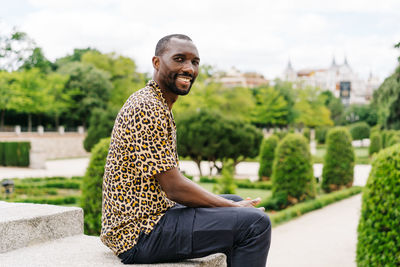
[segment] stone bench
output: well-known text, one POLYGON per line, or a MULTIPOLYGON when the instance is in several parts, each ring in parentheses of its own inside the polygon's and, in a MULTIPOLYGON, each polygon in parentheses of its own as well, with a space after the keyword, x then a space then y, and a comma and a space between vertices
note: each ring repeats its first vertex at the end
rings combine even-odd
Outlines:
MULTIPOLYGON (((83 235, 83 213, 82 209, 74 207, 65 207, 50 205, 29 204, 0 202, 0 266, 74 266, 94 266, 98 267, 123 265, 118 258, 108 248, 103 245, 98 237, 83 235)), ((209 256, 175 263, 171 263, 136 265, 142 267, 149 266, 168 266, 172 267, 187 266, 226 266, 226 258, 224 254, 214 254, 209 256)))

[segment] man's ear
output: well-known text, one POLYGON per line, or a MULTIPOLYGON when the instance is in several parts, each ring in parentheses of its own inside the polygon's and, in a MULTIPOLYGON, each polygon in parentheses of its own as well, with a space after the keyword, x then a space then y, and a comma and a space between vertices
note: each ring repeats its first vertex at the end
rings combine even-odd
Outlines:
POLYGON ((156 69, 158 72, 160 63, 160 58, 158 56, 154 56, 152 59, 152 61, 154 69, 156 69))

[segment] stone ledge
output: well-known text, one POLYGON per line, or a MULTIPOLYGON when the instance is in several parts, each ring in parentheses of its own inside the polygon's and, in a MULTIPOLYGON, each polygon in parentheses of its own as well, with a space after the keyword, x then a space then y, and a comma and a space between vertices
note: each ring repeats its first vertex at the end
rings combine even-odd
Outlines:
MULTIPOLYGON (((113 252, 103 245, 98 237, 82 235, 77 235, 53 241, 43 243, 0 254, 0 262, 6 266, 32 267, 31 266, 51 267, 55 266, 60 267, 88 267, 93 266, 100 267, 127 266, 120 262, 119 258, 113 254, 113 252)), ((136 264, 132 266, 145 267, 153 267, 157 266, 166 267, 226 267, 226 256, 223 254, 214 254, 209 256, 197 259, 187 260, 182 262, 172 263, 150 264, 136 264)))
POLYGON ((74 207, 66 207, 50 205, 23 203, 14 203, 0 202, 0 253, 2 253, 16 249, 47 241, 63 238, 69 236, 83 234, 83 213, 82 209, 74 207))

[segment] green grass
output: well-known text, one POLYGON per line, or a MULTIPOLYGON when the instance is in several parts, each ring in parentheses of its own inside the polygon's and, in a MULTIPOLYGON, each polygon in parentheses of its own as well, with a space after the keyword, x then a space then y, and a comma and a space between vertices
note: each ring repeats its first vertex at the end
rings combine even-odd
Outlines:
MULTIPOLYGON (((354 149, 356 157, 355 164, 370 164, 371 160, 368 154, 368 147, 354 147, 354 149)), ((326 151, 326 146, 324 145, 317 145, 316 151, 316 155, 313 156, 313 162, 316 163, 323 163, 323 159, 325 155, 326 151)))

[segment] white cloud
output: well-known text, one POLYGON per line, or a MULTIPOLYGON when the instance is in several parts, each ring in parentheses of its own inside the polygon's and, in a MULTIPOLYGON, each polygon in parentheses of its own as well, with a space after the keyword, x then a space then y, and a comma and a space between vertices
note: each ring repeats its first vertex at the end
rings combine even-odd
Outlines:
POLYGON ((273 78, 282 72, 290 56, 294 67, 328 67, 334 54, 339 62, 346 54, 350 63, 355 70, 365 76, 372 71, 384 78, 395 68, 398 51, 392 48, 393 44, 400 41, 400 28, 396 26, 400 15, 400 2, 396 0, 339 0, 332 2, 309 0, 256 1, 256 0, 183 1, 172 0, 166 1, 154 0, 140 1, 118 0, 27 0, 32 9, 17 21, 21 23, 20 28, 28 33, 44 50, 47 56, 52 59, 71 53, 74 48, 95 47, 105 52, 115 51, 134 58, 142 71, 151 71, 151 58, 154 52, 154 47, 159 38, 170 33, 185 33, 192 37, 198 47, 203 62, 223 68, 235 66, 242 70, 262 72, 267 78, 273 78))

